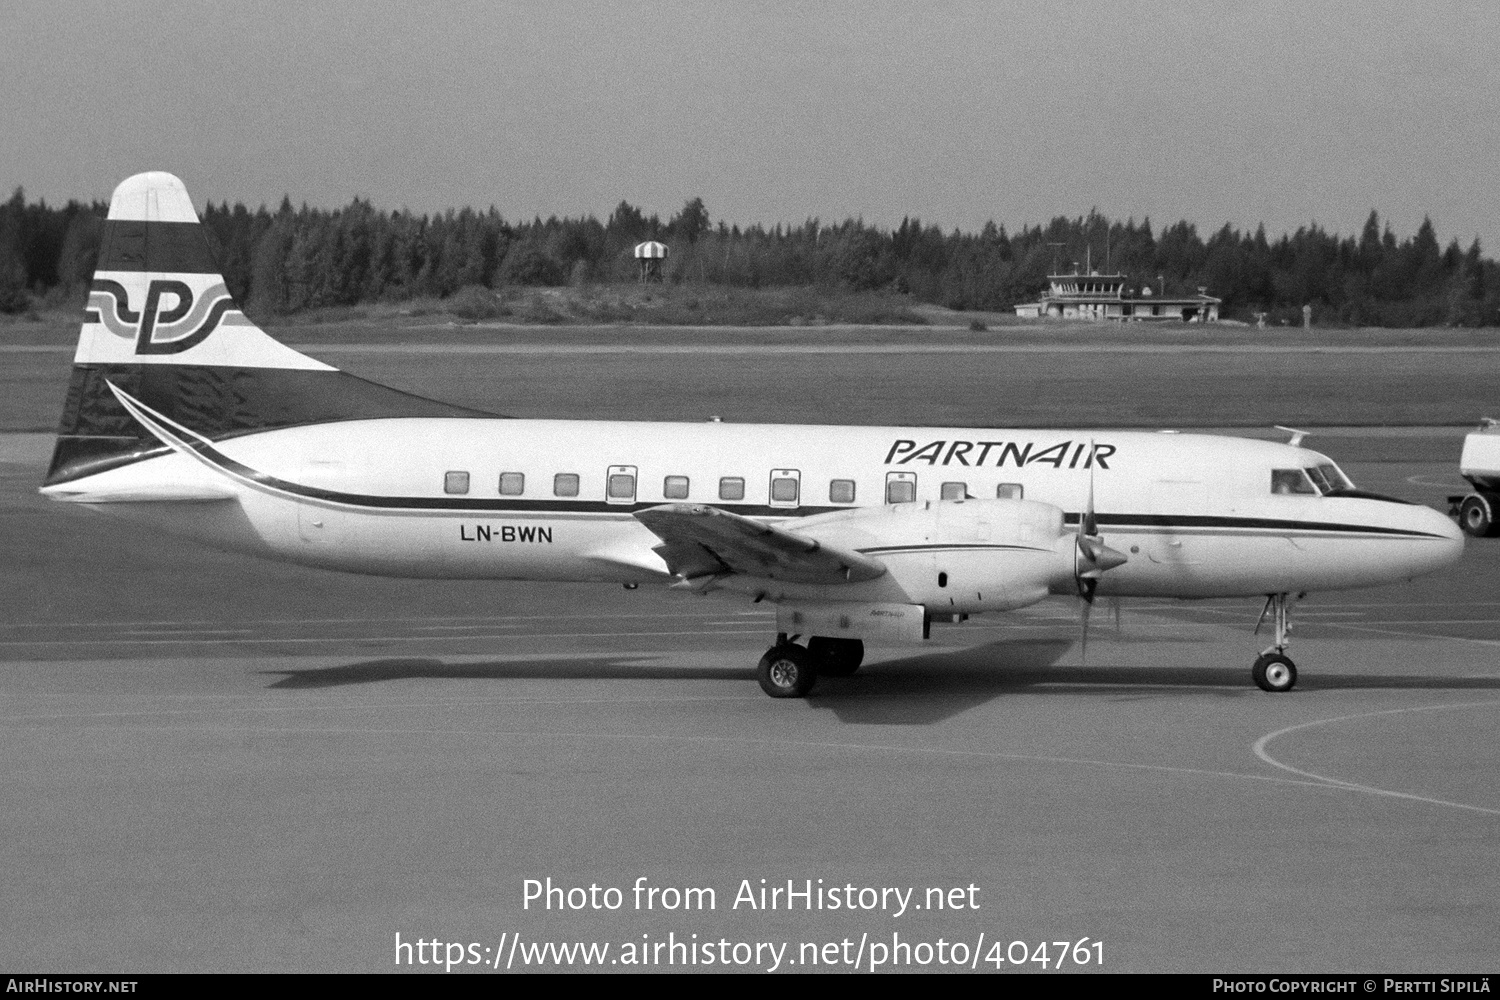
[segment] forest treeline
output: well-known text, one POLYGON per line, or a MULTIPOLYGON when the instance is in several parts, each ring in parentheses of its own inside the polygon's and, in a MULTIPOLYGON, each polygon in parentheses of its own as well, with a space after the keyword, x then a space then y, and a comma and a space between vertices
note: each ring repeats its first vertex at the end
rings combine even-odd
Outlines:
MULTIPOLYGON (((817 285, 862 290, 890 290, 951 308, 1000 310, 1037 297, 1054 267, 1070 269, 1074 262, 1130 275, 1132 291, 1144 284, 1179 295, 1204 287, 1223 300, 1222 315, 1248 319, 1258 312, 1297 323, 1309 303, 1318 321, 1371 326, 1500 325, 1500 264, 1483 256, 1479 242, 1441 244, 1430 220, 1401 241, 1373 210, 1359 236, 1339 236, 1312 224, 1271 241, 1261 225, 1252 234, 1226 225, 1205 237, 1185 220, 1156 231, 1149 220, 1117 222, 1094 212, 1009 232, 991 222, 977 233, 947 232, 909 217, 889 231, 857 221, 745 227, 712 221, 702 200, 695 197, 665 221, 623 201, 603 222, 594 217, 508 221, 493 208, 427 215, 381 210, 361 198, 340 209, 295 208, 285 197, 277 209, 208 204, 201 214, 230 290, 253 314, 283 314, 319 307, 449 296, 466 287, 548 286, 633 281, 635 244, 652 237, 671 247, 663 272, 666 281, 752 288, 817 285)), ((29 202, 20 188, 0 208, 0 312, 82 300, 97 257, 106 204, 29 202)))

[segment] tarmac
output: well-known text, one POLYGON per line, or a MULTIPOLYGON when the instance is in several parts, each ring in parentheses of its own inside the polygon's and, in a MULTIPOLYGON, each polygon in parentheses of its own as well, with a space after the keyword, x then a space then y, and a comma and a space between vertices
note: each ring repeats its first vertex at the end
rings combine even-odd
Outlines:
MULTIPOLYGON (((1459 565, 1404 586, 1310 596, 1295 611, 1296 690, 1269 696, 1250 682, 1259 601, 1124 602, 1118 619, 1102 601, 1091 617, 1085 661, 1077 602, 1062 601, 937 629, 926 647, 874 649, 854 678, 824 679, 805 702, 765 698, 752 672, 774 629, 771 613, 735 599, 599 586, 407 581, 347 576, 238 557, 121 529, 109 519, 37 496, 46 436, 0 435, 0 882, 0 967, 31 972, 280 971, 434 971, 584 969, 1033 971, 1062 971, 1488 973, 1497 968, 1495 866, 1500 804, 1500 540, 1471 540, 1459 565), (607 952, 536 950, 578 942, 610 946, 607 952)), ((1460 484, 1446 446, 1423 461, 1345 462, 1357 485, 1438 506, 1460 484)))

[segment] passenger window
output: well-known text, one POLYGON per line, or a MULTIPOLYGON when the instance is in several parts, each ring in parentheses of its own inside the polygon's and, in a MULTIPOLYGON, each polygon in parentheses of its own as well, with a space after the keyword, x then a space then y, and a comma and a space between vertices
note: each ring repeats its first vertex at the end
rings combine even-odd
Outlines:
POLYGON ((1272 471, 1271 478, 1271 492, 1276 495, 1317 495, 1319 491, 1301 469, 1282 469, 1272 471))
POLYGON ((446 494, 465 494, 469 492, 469 473, 465 471, 447 471, 444 477, 444 490, 446 494))
POLYGON ((892 472, 887 474, 886 491, 886 503, 890 504, 911 502, 915 500, 916 485, 916 473, 892 472))
POLYGON ((637 477, 638 469, 635 465, 609 465, 606 471, 605 486, 607 503, 617 505, 632 504, 636 499, 637 477))
POLYGON ((800 499, 800 469, 773 469, 769 471, 770 487, 770 505, 774 507, 792 508, 798 506, 800 499))
POLYGON ((835 479, 830 482, 829 495, 829 501, 833 503, 854 503, 856 494, 855 481, 844 479, 835 479))
POLYGON ((559 473, 554 477, 554 495, 560 497, 575 497, 579 495, 580 487, 580 478, 577 474, 559 473))
POLYGON ((720 479, 719 490, 719 499, 724 500, 739 501, 744 499, 745 491, 745 479, 738 477, 725 477, 720 479))
POLYGON ((513 472, 502 472, 499 479, 499 494, 504 495, 520 495, 524 493, 524 486, 525 478, 523 473, 513 472))
POLYGON ((996 494, 997 499, 1012 499, 1019 500, 1024 498, 1024 488, 1022 484, 1012 483, 1002 483, 997 485, 996 494))
POLYGON ((962 500, 968 498, 966 483, 962 482, 944 482, 940 488, 940 499, 945 500, 962 500))
POLYGON ((667 476, 664 481, 663 496, 668 499, 686 499, 689 495, 689 478, 685 476, 667 476))

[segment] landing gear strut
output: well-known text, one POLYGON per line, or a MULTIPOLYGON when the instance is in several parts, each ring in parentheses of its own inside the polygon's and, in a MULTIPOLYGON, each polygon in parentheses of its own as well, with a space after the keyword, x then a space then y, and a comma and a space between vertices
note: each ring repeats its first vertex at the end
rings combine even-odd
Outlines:
POLYGON ((1288 634, 1291 630, 1290 610, 1295 601, 1306 595, 1300 593, 1294 597, 1286 592, 1267 594, 1267 601, 1256 627, 1256 633, 1268 614, 1274 617, 1275 643, 1263 651, 1253 664, 1252 677, 1257 686, 1268 692, 1283 692, 1291 690, 1296 683, 1297 675, 1295 664, 1284 652, 1289 642, 1288 634))
POLYGON ((786 633, 779 633, 776 642, 760 660, 757 669, 757 679, 764 692, 774 698, 796 698, 805 697, 815 684, 818 673, 817 664, 814 657, 807 648, 789 639, 786 633))

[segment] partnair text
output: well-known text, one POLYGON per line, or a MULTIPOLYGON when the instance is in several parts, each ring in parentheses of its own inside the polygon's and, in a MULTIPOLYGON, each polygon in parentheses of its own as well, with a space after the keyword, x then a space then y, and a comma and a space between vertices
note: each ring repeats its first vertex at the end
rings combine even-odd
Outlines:
POLYGON ((981 467, 987 464, 997 467, 1007 466, 1049 465, 1054 468, 1109 468, 1108 459, 1117 449, 1111 444, 1096 443, 1089 455, 1089 442, 1067 440, 1044 446, 1035 442, 997 441, 937 440, 922 444, 910 439, 896 439, 885 456, 885 465, 917 463, 981 467))

